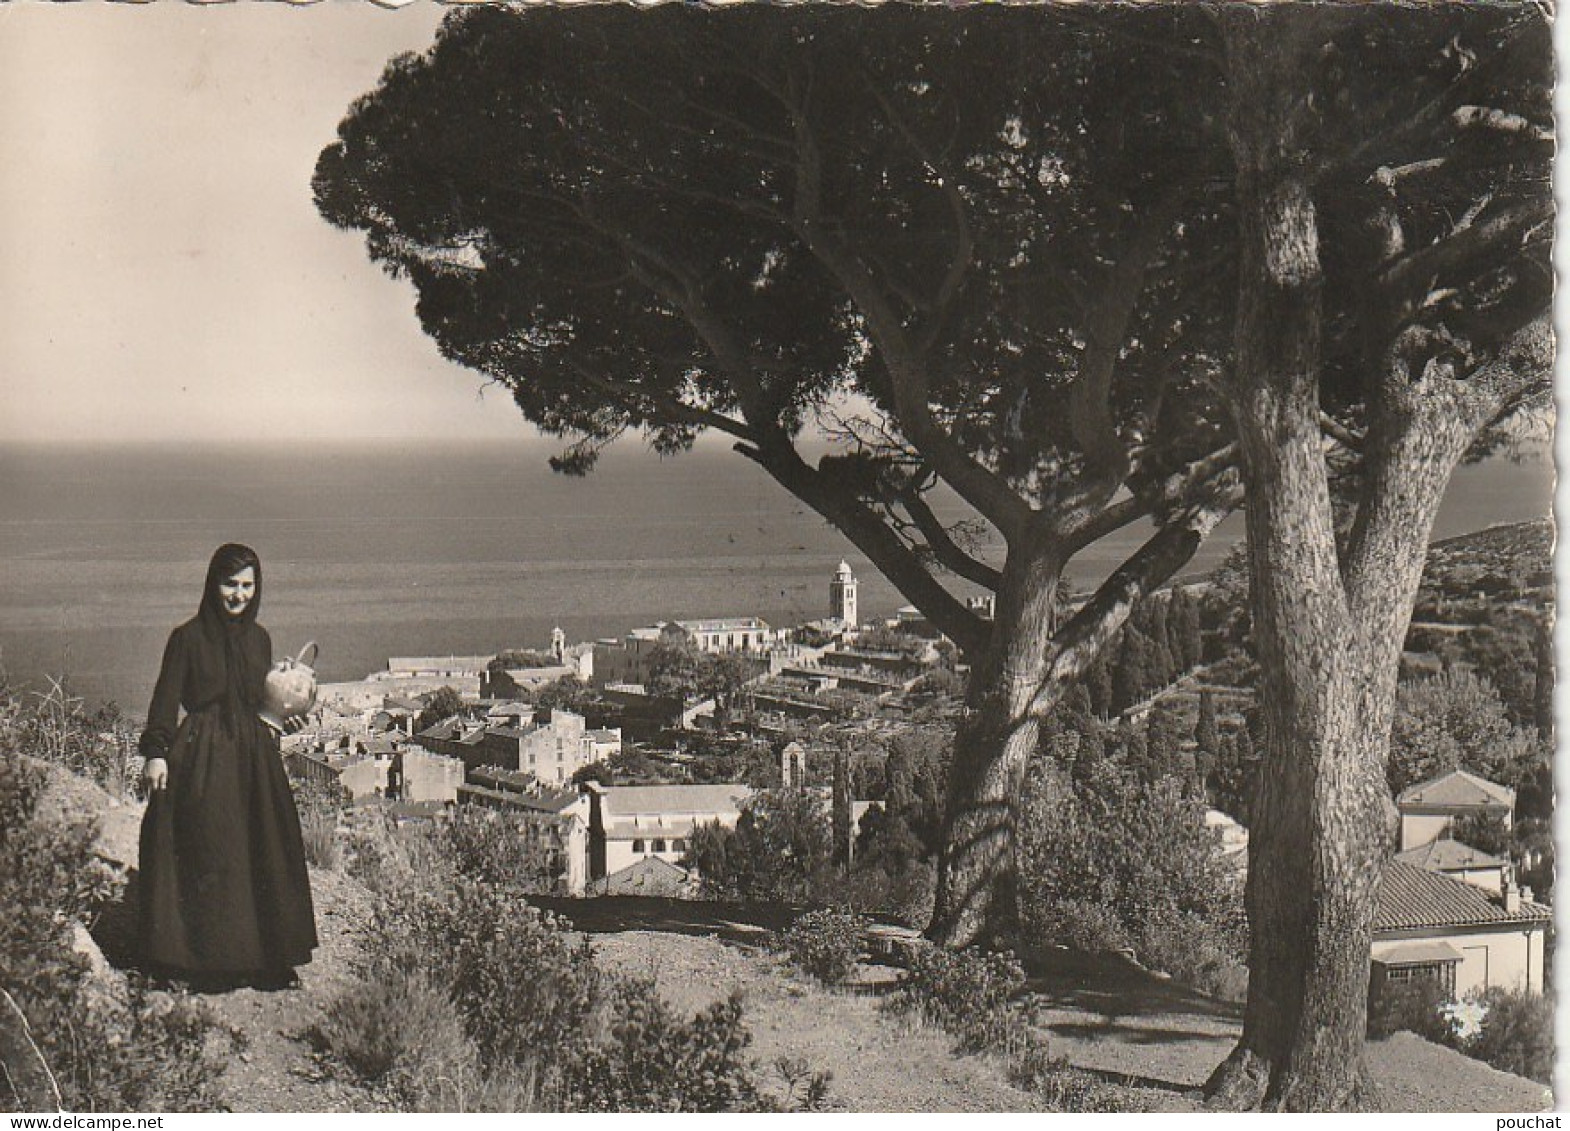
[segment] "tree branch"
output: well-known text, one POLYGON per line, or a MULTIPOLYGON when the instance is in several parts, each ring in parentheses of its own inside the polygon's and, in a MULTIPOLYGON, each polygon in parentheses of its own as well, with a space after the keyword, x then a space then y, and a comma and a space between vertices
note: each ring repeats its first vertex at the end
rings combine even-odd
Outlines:
POLYGON ((1429 282, 1446 269, 1493 245, 1507 244, 1513 240, 1518 242, 1534 229, 1552 217, 1552 201, 1545 192, 1532 199, 1501 210, 1487 220, 1471 223, 1428 245, 1392 260, 1379 272, 1378 281, 1381 287, 1406 295, 1416 287, 1426 293, 1429 282))
POLYGON ((1237 445, 1233 442, 1191 463, 1162 482, 1154 495, 1129 496, 1103 508, 1066 533, 1065 543, 1071 556, 1104 537, 1166 507, 1175 508, 1191 505, 1200 494, 1212 488, 1218 479, 1236 468, 1238 457, 1237 445))
POLYGON ((786 105, 795 125, 797 175, 792 227, 804 245, 832 273, 861 312, 889 375, 894 411, 903 434, 922 452, 933 468, 967 502, 1001 531, 1007 541, 1017 537, 1034 518, 1034 510, 999 477, 967 454, 935 420, 927 400, 928 378, 924 361, 909 338, 902 318, 891 308, 882 288, 866 268, 830 231, 821 214, 821 158, 804 103, 792 98, 786 105))
POLYGON ((1103 508, 1129 473, 1130 455, 1119 437, 1111 406, 1111 390, 1115 371, 1143 286, 1146 273, 1162 247, 1163 240, 1178 211, 1184 194, 1172 191, 1154 207, 1146 209, 1118 260, 1109 268, 1089 299, 1085 346, 1078 373, 1069 393, 1069 427, 1086 461, 1085 485, 1063 504, 1056 517, 1061 528, 1080 524, 1086 512, 1103 508))
POLYGON ((725 415, 646 388, 605 378, 575 358, 567 357, 566 362, 583 381, 611 397, 626 402, 633 410, 646 411, 646 405, 653 404, 658 413, 674 422, 691 424, 714 429, 744 441, 756 441, 756 434, 747 424, 725 415))
POLYGON ((1122 626, 1139 600, 1166 582, 1191 559, 1205 537, 1242 501, 1241 481, 1235 472, 1229 472, 1209 500, 1192 508, 1181 517, 1160 529, 1105 581, 1073 617, 1053 637, 1054 656, 1028 711, 1037 718, 1045 717, 1060 699, 1059 688, 1083 676, 1111 638, 1122 626))
POLYGON ((757 463, 785 488, 813 508, 854 543, 883 575, 967 655, 980 656, 990 636, 991 625, 969 609, 935 579, 916 553, 903 543, 880 517, 858 499, 835 486, 834 480, 806 464, 780 430, 771 427, 757 444, 736 444, 735 451, 757 463))
POLYGON ((912 489, 900 495, 900 501, 922 535, 937 561, 956 575, 995 592, 1001 583, 1001 572, 972 557, 955 542, 917 490, 912 489))

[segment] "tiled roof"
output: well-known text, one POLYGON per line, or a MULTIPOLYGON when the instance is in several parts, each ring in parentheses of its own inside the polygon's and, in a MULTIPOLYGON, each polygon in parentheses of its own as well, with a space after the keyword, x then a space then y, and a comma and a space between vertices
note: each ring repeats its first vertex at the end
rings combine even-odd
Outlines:
POLYGON ((1399 854, 1394 859, 1432 871, 1447 871, 1496 867, 1501 866, 1506 862, 1501 858, 1487 854, 1455 840, 1447 838, 1413 848, 1399 854))
POLYGON ((1398 796, 1397 803, 1400 808, 1455 807, 1514 807, 1515 793, 1509 788, 1486 780, 1463 770, 1456 770, 1410 787, 1398 796))
POLYGON ((575 792, 544 789, 536 792, 528 792, 505 788, 495 788, 473 781, 458 786, 459 797, 480 796, 495 799, 511 807, 556 815, 564 814, 571 809, 578 796, 575 792))
POLYGON ((484 728, 467 729, 461 720, 454 718, 434 725, 417 733, 415 737, 474 744, 481 742, 484 734, 484 728))
POLYGON ((726 784, 635 786, 611 786, 603 789, 606 806, 615 816, 630 816, 636 814, 707 814, 738 809, 741 802, 752 794, 752 788, 744 784, 726 784))
POLYGON ((607 895, 678 896, 685 894, 692 884, 692 878, 686 870, 657 857, 646 857, 597 882, 595 886, 598 893, 607 895))
POLYGON ((1552 919, 1552 908, 1523 899, 1517 912, 1508 912, 1479 887, 1413 865, 1394 858, 1386 867, 1374 922, 1374 932, 1422 928, 1507 923, 1545 922, 1552 919))
POLYGON ((532 724, 519 728, 503 726, 489 726, 485 728, 485 733, 491 736, 514 740, 524 738, 542 729, 539 725, 532 724))

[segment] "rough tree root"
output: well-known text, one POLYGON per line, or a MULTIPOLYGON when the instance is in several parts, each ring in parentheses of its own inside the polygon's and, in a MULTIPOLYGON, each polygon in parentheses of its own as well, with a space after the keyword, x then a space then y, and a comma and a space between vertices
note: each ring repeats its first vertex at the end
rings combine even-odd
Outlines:
POLYGON ((1273 1080, 1272 1063, 1250 1050, 1239 1046, 1218 1066, 1204 1086, 1205 1106, 1212 1110, 1232 1112, 1257 1111, 1288 1112, 1292 1111, 1355 1112, 1383 1110, 1378 1088, 1361 1062, 1353 1070, 1343 1092, 1327 1097, 1301 1079, 1273 1080))

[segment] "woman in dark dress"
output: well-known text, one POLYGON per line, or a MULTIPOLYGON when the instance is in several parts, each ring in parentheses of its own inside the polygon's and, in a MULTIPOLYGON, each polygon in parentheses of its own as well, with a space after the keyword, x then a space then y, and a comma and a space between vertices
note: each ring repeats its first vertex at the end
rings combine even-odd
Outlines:
POLYGON ((293 980, 293 967, 309 962, 317 937, 299 820, 274 731, 256 714, 271 661, 271 637, 256 621, 262 590, 261 564, 253 549, 229 543, 213 554, 197 616, 176 628, 169 638, 140 745, 150 797, 140 836, 140 922, 144 958, 149 968, 199 983, 285 986, 293 980))

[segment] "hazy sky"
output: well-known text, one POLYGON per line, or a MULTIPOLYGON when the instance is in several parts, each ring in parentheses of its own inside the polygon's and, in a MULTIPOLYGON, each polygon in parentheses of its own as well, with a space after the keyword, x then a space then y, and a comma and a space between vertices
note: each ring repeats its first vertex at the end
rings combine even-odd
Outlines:
POLYGON ((414 319, 412 288, 387 278, 369 262, 359 236, 334 230, 318 217, 309 194, 313 163, 352 100, 373 87, 390 56, 427 47, 443 12, 431 3, 391 11, 360 0, 329 0, 307 7, 251 2, 220 5, 17 2, 0 5, 0 361, 0 439, 360 438, 453 435, 497 437, 533 434, 506 397, 441 359, 414 319))
POLYGON ((315 212, 308 187, 315 161, 352 99, 372 88, 391 55, 429 46, 443 9, 425 0, 394 10, 361 0, 329 0, 306 6, 262 2, 111 4, 16 0, 0 4, 0 420, 0 439, 137 440, 532 436, 506 396, 441 358, 414 318, 412 288, 387 278, 367 260, 359 235, 332 230, 315 212))

